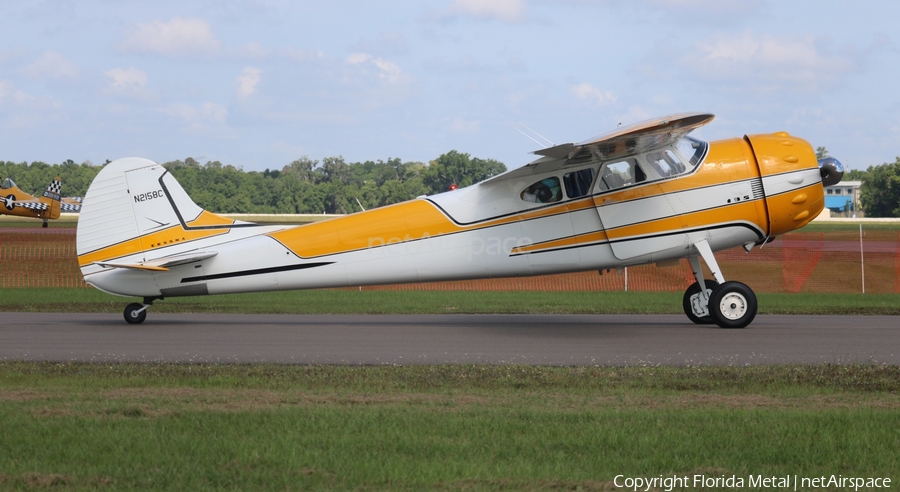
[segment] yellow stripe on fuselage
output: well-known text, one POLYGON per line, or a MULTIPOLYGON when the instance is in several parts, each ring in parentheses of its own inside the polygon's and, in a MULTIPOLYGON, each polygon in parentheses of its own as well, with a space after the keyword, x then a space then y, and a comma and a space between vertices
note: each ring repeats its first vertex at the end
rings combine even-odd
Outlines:
POLYGON ((332 255, 432 237, 486 228, 592 208, 594 203, 587 197, 581 199, 497 218, 492 218, 463 226, 454 222, 429 201, 420 199, 384 207, 343 217, 268 234, 304 259, 332 255))
POLYGON ((311 258, 364 249, 378 245, 401 242, 448 234, 467 230, 465 226, 456 225, 431 203, 425 200, 418 199, 347 216, 275 232, 268 234, 302 258, 311 258))
POLYGON ((187 227, 217 226, 218 225, 225 226, 234 224, 235 220, 215 214, 205 210, 194 220, 186 223, 187 227))
POLYGON ((662 234, 691 228, 697 226, 708 226, 721 224, 742 222, 756 224, 759 210, 762 200, 744 202, 685 214, 606 230, 587 233, 575 236, 518 247, 512 250, 512 254, 519 254, 553 250, 585 244, 601 243, 611 241, 619 241, 662 234))
POLYGON ((179 225, 168 228, 84 254, 78 257, 79 266, 83 267, 92 263, 105 262, 139 253, 143 251, 148 251, 164 247, 228 233, 229 228, 224 228, 197 230, 187 230, 179 225))
POLYGON ((529 245, 513 248, 510 254, 519 254, 560 249, 589 244, 607 242, 608 238, 606 232, 601 230, 564 238, 557 239, 529 245))

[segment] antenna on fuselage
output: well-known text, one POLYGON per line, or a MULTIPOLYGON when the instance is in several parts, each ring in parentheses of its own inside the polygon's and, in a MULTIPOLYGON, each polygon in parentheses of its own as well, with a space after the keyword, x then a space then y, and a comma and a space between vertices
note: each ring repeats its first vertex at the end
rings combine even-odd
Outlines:
POLYGON ((555 145, 554 143, 537 132, 520 122, 515 123, 510 125, 517 131, 544 148, 555 145), (538 137, 546 142, 547 144, 536 139, 521 129, 520 127, 527 129, 532 134, 538 137))

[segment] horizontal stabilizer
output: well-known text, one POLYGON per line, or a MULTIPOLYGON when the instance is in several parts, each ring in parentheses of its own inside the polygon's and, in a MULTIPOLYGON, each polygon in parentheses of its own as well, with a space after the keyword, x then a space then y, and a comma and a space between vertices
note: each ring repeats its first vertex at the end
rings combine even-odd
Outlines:
POLYGON ((166 271, 172 267, 200 261, 216 256, 218 252, 195 252, 188 253, 151 260, 145 262, 132 264, 124 263, 102 262, 98 262, 98 265, 108 268, 125 268, 138 270, 155 271, 166 271))
POLYGON ((98 262, 97 264, 103 267, 108 268, 122 268, 138 270, 153 271, 168 271, 168 268, 141 264, 112 263, 106 262, 98 262))

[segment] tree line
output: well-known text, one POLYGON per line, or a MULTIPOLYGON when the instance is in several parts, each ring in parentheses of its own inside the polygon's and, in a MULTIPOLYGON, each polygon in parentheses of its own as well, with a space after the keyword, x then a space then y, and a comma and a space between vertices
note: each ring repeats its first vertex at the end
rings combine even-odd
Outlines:
MULTIPOLYGON (((843 180, 861 181, 860 194, 860 205, 866 217, 900 217, 900 156, 898 156, 893 163, 884 163, 880 165, 873 165, 864 170, 853 169, 845 172, 843 180)), ((816 147, 817 158, 828 157, 828 150, 824 147, 816 147)))
MULTIPOLYGON (((474 157, 454 150, 444 154, 427 164, 420 162, 404 162, 397 158, 383 160, 348 163, 341 157, 328 157, 320 161, 302 157, 284 166, 281 170, 246 171, 217 161, 210 161, 203 164, 192 158, 163 163, 196 203, 205 209, 220 213, 314 213, 345 214, 405 201, 419 196, 445 192, 454 184, 460 187, 468 186, 506 171, 506 166, 497 160, 474 157)), ((63 196, 84 196, 90 183, 102 167, 86 163, 78 164, 70 159, 60 164, 0 162, 0 177, 13 179, 22 191, 42 193, 54 177, 61 176, 63 196)))
MULTIPOLYGON (((348 163, 341 157, 327 157, 320 161, 302 157, 284 166, 281 170, 246 171, 217 161, 202 163, 190 158, 163 163, 198 205, 208 210, 223 213, 349 213, 396 203, 417 197, 447 191, 452 184, 464 187, 504 172, 507 167, 499 161, 474 157, 453 150, 426 164, 421 162, 404 162, 397 158, 383 160, 348 163)), ((69 159, 60 164, 0 162, 0 178, 11 177, 23 191, 41 193, 55 176, 61 176, 63 196, 84 196, 91 182, 101 168, 88 162, 79 164, 69 159)), ((846 172, 843 179, 861 181, 861 205, 867 217, 900 217, 900 155, 893 162, 846 172)), ((829 155, 825 147, 817 147, 817 157, 829 155)))

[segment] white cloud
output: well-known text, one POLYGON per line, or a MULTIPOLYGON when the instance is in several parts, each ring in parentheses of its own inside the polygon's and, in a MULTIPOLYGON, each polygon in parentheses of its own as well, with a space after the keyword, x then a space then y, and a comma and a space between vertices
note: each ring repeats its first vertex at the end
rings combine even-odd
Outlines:
POLYGON ((404 79, 405 77, 401 69, 393 62, 379 58, 377 58, 365 53, 353 53, 346 60, 347 64, 359 66, 372 66, 376 68, 377 77, 390 83, 397 83, 404 79))
POLYGON ((7 98, 13 93, 13 88, 12 84, 4 81, 0 81, 0 102, 3 102, 7 98))
POLYGON ((241 58, 250 59, 262 59, 266 58, 271 54, 271 50, 257 42, 251 42, 245 44, 234 51, 235 55, 241 58))
POLYGON ((147 74, 141 70, 133 67, 127 68, 113 68, 103 73, 110 78, 110 88, 117 92, 124 93, 140 93, 145 87, 148 80, 147 74))
POLYGON ((588 83, 582 83, 571 87, 571 92, 579 98, 590 102, 599 106, 605 106, 616 102, 617 98, 611 91, 598 88, 588 83))
POLYGON ((763 7, 764 2, 760 0, 745 0, 738 2, 724 2, 720 0, 648 0, 651 5, 675 9, 688 9, 692 11, 711 11, 715 13, 724 13, 736 15, 745 14, 756 11, 763 7))
POLYGON ((37 97, 16 88, 12 83, 0 80, 0 108, 4 109, 0 114, 0 127, 7 129, 20 129, 33 128, 58 120, 60 110, 64 107, 61 103, 51 97, 43 96, 37 97))
POLYGON ((390 32, 381 34, 379 37, 372 41, 361 41, 357 43, 355 49, 359 51, 374 53, 378 53, 384 55, 406 55, 409 51, 406 39, 401 33, 390 32))
POLYGON ((120 47, 122 51, 170 56, 202 55, 214 54, 220 50, 220 44, 213 33, 210 25, 203 19, 188 19, 176 17, 166 22, 157 21, 136 25, 131 33, 127 35, 120 47))
POLYGON ((218 104, 207 102, 200 107, 200 114, 207 120, 220 124, 224 124, 227 116, 227 107, 218 104))
POLYGON ((29 77, 36 78, 72 78, 77 76, 78 72, 76 66, 70 61, 55 51, 46 52, 33 62, 22 69, 22 73, 29 77))
POLYGON ((823 49, 813 36, 779 37, 767 34, 757 34, 749 30, 739 35, 719 33, 708 39, 696 43, 693 54, 682 59, 682 64, 696 74, 709 79, 741 83, 751 83, 756 89, 771 90, 790 88, 799 91, 817 90, 821 85, 834 82, 838 77, 855 69, 857 63, 850 57, 829 53, 823 49))
POLYGON ((320 60, 325 58, 325 54, 321 51, 314 51, 288 47, 280 50, 279 50, 278 54, 285 59, 296 62, 302 62, 319 59, 320 60))
POLYGON ((456 118, 450 122, 449 129, 454 132, 461 133, 474 133, 478 131, 480 127, 479 122, 471 120, 467 120, 460 118, 456 118))
POLYGON ((257 89, 256 88, 261 80, 261 70, 253 67, 245 67, 234 83, 239 97, 247 97, 255 93, 257 89))
POLYGON ((225 124, 227 113, 227 107, 210 102, 206 102, 198 107, 189 104, 181 103, 171 103, 159 110, 164 114, 178 118, 188 124, 190 129, 195 130, 201 130, 213 126, 220 126, 225 124))
POLYGON ((518 22, 524 19, 525 4, 523 0, 454 0, 447 10, 449 14, 490 20, 494 19, 509 22, 518 22))

